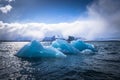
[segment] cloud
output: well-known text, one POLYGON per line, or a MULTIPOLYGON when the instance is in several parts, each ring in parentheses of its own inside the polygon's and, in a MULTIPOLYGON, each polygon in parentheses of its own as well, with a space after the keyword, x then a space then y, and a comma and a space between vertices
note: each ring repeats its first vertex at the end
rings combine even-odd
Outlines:
POLYGON ((107 37, 110 38, 115 38, 120 39, 120 35, 117 34, 120 34, 120 7, 119 9, 120 5, 120 0, 113 0, 115 1, 111 0, 97 0, 93 2, 92 5, 88 6, 88 13, 93 16, 97 18, 97 17, 101 17, 104 21, 106 24, 106 26, 104 28, 104 37, 105 35, 107 39, 107 37))
POLYGON ((8 1, 9 3, 12 2, 16 0, 5 0, 8 1))
POLYGON ((103 27, 104 29, 104 25, 103 23, 105 22, 95 19, 88 19, 84 20, 77 20, 73 22, 69 23, 63 23, 53 24, 37 23, 3 23, 2 21, 1 25, 2 25, 5 27, 1 29, 0 35, 2 38, 0 39, 9 39, 11 40, 18 39, 18 37, 21 37, 33 39, 40 39, 38 40, 42 39, 47 36, 48 37, 54 36, 54 35, 66 38, 71 35, 72 36, 79 37, 83 37, 89 40, 94 39, 99 36, 100 36, 102 31, 104 30, 103 27), (9 37, 4 37, 5 35, 9 37), (98 28, 95 27, 97 26, 98 28))
POLYGON ((0 10, 1 12, 6 14, 7 13, 11 11, 12 7, 12 6, 8 4, 9 5, 3 6, 5 7, 0 7, 0 10))
POLYGON ((26 39, 38 39, 40 40, 47 36, 59 35, 60 36, 66 38, 70 35, 73 36, 78 37, 82 37, 88 40, 105 39, 120 39, 120 19, 120 7, 119 9, 120 4, 119 3, 120 1, 118 0, 112 1, 114 0, 97 0, 92 3, 92 4, 87 6, 87 14, 88 14, 87 18, 79 18, 76 20, 72 22, 68 22, 52 24, 40 23, 32 22, 34 23, 5 23, 1 21, 0 24, 0 39, 6 40, 11 39, 9 40, 26 39))

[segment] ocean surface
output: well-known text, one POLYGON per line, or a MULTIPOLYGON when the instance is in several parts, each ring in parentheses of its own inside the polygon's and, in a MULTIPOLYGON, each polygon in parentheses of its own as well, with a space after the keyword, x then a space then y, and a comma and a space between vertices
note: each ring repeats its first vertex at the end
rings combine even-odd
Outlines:
MULTIPOLYGON (((26 44, 29 42, 0 42, 0 80, 120 80, 120 42, 111 42, 109 41, 103 42, 98 41, 100 42, 95 41, 97 42, 88 42, 94 44, 95 46, 98 50, 99 51, 94 53, 85 51, 76 55, 69 55, 65 58, 54 58, 28 59, 22 59, 15 56, 14 55, 18 50, 26 44)), ((41 43, 46 46, 50 45, 50 43, 46 42, 41 43)))

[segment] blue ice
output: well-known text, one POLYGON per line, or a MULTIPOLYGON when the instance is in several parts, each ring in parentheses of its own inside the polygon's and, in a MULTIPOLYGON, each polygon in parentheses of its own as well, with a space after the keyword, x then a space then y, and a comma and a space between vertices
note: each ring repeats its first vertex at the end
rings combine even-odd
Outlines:
POLYGON ((74 47, 66 41, 65 40, 57 39, 54 41, 53 41, 51 45, 53 45, 51 46, 59 50, 64 53, 69 54, 75 54, 79 53, 79 50, 74 47))
POLYGON ((43 47, 39 41, 33 40, 33 41, 27 44, 16 53, 16 56, 20 57, 31 58, 35 58, 48 57, 59 57, 57 58, 62 57, 66 57, 66 55, 61 52, 60 51, 56 49, 51 46, 47 47, 43 47))
POLYGON ((92 51, 96 51, 94 45, 87 43, 83 42, 85 41, 78 40, 74 40, 76 41, 71 41, 71 45, 78 49, 80 51, 84 51, 82 50, 88 49, 92 51))
POLYGON ((81 51, 81 53, 86 54, 92 54, 93 56, 94 52, 93 51, 89 49, 84 49, 86 50, 81 51))

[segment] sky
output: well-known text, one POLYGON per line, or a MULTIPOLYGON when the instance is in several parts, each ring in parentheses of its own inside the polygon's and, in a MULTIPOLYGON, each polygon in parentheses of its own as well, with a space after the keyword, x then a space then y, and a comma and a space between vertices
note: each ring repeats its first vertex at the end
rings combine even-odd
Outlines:
POLYGON ((36 39, 41 40, 45 37, 51 37, 55 35, 56 36, 62 37, 67 39, 69 35, 70 36, 81 37, 86 39, 87 40, 99 40, 116 39, 120 39, 120 7, 120 0, 0 0, 0 40, 22 40, 31 39, 29 40, 36 39))

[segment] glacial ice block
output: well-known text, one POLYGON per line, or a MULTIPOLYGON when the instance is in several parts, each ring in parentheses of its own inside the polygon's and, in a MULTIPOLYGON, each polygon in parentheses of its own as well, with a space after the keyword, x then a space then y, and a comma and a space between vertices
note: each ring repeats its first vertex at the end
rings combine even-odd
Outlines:
POLYGON ((94 45, 87 43, 83 42, 85 41, 78 40, 74 40, 76 41, 71 41, 71 45, 78 49, 80 51, 82 51, 86 49, 90 49, 92 51, 96 51, 94 45))
POLYGON ((51 46, 59 50, 64 53, 69 54, 75 54, 79 53, 79 50, 74 47, 66 41, 65 40, 57 39, 54 41, 53 41, 51 45, 53 45, 51 46))
POLYGON ((40 56, 44 57, 66 57, 66 55, 61 52, 55 48, 54 48, 51 46, 46 46, 48 47, 44 47, 46 48, 42 51, 39 52, 45 54, 40 56))
POLYGON ((29 58, 36 58, 49 57, 65 57, 67 56, 63 54, 63 53, 56 49, 52 47, 45 47, 45 48, 41 45, 39 41, 33 40, 35 41, 31 41, 33 42, 27 44, 16 53, 16 56, 20 57, 29 58))

